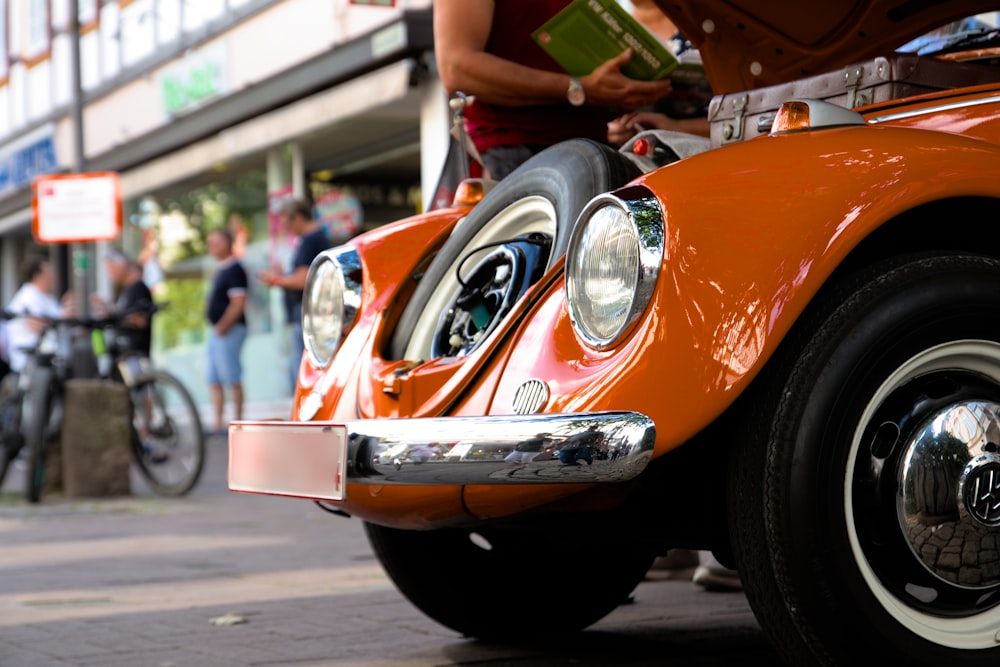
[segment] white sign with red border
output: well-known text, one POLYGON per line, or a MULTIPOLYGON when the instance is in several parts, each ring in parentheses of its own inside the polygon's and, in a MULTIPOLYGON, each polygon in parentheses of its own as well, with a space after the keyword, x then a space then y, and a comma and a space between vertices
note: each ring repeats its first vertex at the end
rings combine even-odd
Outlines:
POLYGON ((32 183, 33 235, 38 243, 47 244, 85 242, 116 239, 120 232, 122 209, 119 178, 116 172, 96 172, 94 173, 45 175, 36 177, 32 183))

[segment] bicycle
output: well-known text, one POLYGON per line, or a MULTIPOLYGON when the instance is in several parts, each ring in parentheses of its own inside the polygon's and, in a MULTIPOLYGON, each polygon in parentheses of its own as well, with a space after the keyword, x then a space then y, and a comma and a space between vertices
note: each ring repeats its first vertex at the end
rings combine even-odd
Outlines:
MULTIPOLYGON (((29 379, 34 373, 32 362, 36 352, 40 354, 52 346, 54 338, 50 337, 43 342, 40 337, 36 348, 25 350, 29 357, 29 365, 20 373, 14 371, 8 365, 0 382, 0 487, 10 466, 24 448, 25 440, 22 425, 22 409, 27 393, 29 379)), ((4 310, 2 314, 2 320, 9 320, 21 316, 4 310)))
POLYGON ((23 445, 23 436, 21 432, 21 389, 19 385, 19 375, 7 367, 0 379, 0 487, 5 478, 9 466, 21 450, 23 445))
POLYGON ((35 348, 29 351, 29 363, 18 378, 17 398, 20 409, 20 447, 5 442, 2 472, 17 455, 15 449, 26 448, 28 463, 25 490, 28 502, 39 502, 42 492, 48 443, 60 434, 66 381, 72 377, 70 358, 65 349, 66 333, 78 328, 90 332, 94 353, 98 359, 98 378, 122 383, 128 388, 132 411, 130 443, 134 463, 155 493, 166 496, 181 496, 190 491, 201 477, 206 451, 205 438, 198 410, 191 396, 180 380, 166 371, 154 368, 143 352, 129 349, 116 331, 123 319, 134 310, 100 317, 45 319, 46 325, 35 348))

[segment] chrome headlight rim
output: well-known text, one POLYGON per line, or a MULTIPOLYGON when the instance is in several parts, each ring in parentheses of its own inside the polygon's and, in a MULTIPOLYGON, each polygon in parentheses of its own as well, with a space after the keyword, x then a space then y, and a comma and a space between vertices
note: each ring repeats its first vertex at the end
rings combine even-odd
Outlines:
POLYGON ((568 313, 575 333, 588 346, 597 350, 604 350, 616 345, 631 334, 652 300, 664 256, 665 223, 659 201, 651 191, 640 185, 615 194, 603 194, 592 199, 580 214, 570 239, 566 257, 565 280, 568 313), (593 248, 586 245, 588 226, 593 222, 595 215, 605 207, 614 207, 621 211, 632 228, 638 262, 628 312, 621 325, 608 335, 597 335, 581 310, 582 296, 587 291, 577 283, 580 263, 595 256, 593 248))
POLYGON ((340 246, 325 251, 316 257, 310 266, 303 293, 301 323, 304 346, 309 362, 318 369, 324 369, 331 363, 342 343, 356 322, 361 299, 360 256, 352 246, 340 246), (326 324, 335 327, 333 337, 321 335, 319 323, 323 318, 339 318, 339 323, 327 319, 326 324), (334 291, 326 296, 333 299, 333 303, 328 305, 329 312, 324 313, 318 300, 325 292, 324 287, 334 291), (325 286, 322 281, 333 281, 325 286))

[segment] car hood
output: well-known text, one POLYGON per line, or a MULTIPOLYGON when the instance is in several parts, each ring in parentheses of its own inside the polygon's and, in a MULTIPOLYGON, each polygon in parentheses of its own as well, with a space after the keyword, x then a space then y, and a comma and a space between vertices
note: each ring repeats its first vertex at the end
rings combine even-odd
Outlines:
POLYGON ((728 93, 781 83, 832 70, 876 56, 889 54, 908 41, 949 22, 999 8, 997 1, 957 0, 846 0, 839 2, 806 2, 795 0, 655 0, 700 52, 715 94, 728 93))

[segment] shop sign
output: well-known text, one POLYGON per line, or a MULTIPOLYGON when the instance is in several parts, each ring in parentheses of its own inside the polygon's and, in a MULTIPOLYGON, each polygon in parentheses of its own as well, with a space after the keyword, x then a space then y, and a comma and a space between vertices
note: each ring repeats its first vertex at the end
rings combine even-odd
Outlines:
POLYGON ((269 237, 269 267, 272 272, 284 273, 286 264, 291 258, 293 240, 285 227, 281 213, 281 207, 286 200, 294 196, 293 185, 286 185, 267 193, 268 205, 269 237))
POLYGON ((28 186, 34 177, 56 171, 58 167, 56 157, 54 140, 51 134, 47 134, 28 143, 7 151, 0 150, 0 198, 28 186))
POLYGON ((164 110, 168 116, 173 116, 193 110, 205 102, 226 93, 226 60, 224 47, 220 44, 192 53, 176 64, 166 69, 160 76, 160 84, 164 110))
POLYGON ((348 191, 338 188, 332 188, 318 198, 314 207, 314 216, 325 229, 332 243, 339 244, 349 239, 358 233, 361 229, 363 214, 361 206, 357 198, 348 191))
POLYGON ((36 177, 32 183, 33 234, 37 242, 43 244, 84 242, 115 239, 120 233, 122 209, 118 174, 114 172, 95 172, 93 173, 47 175, 36 177))

